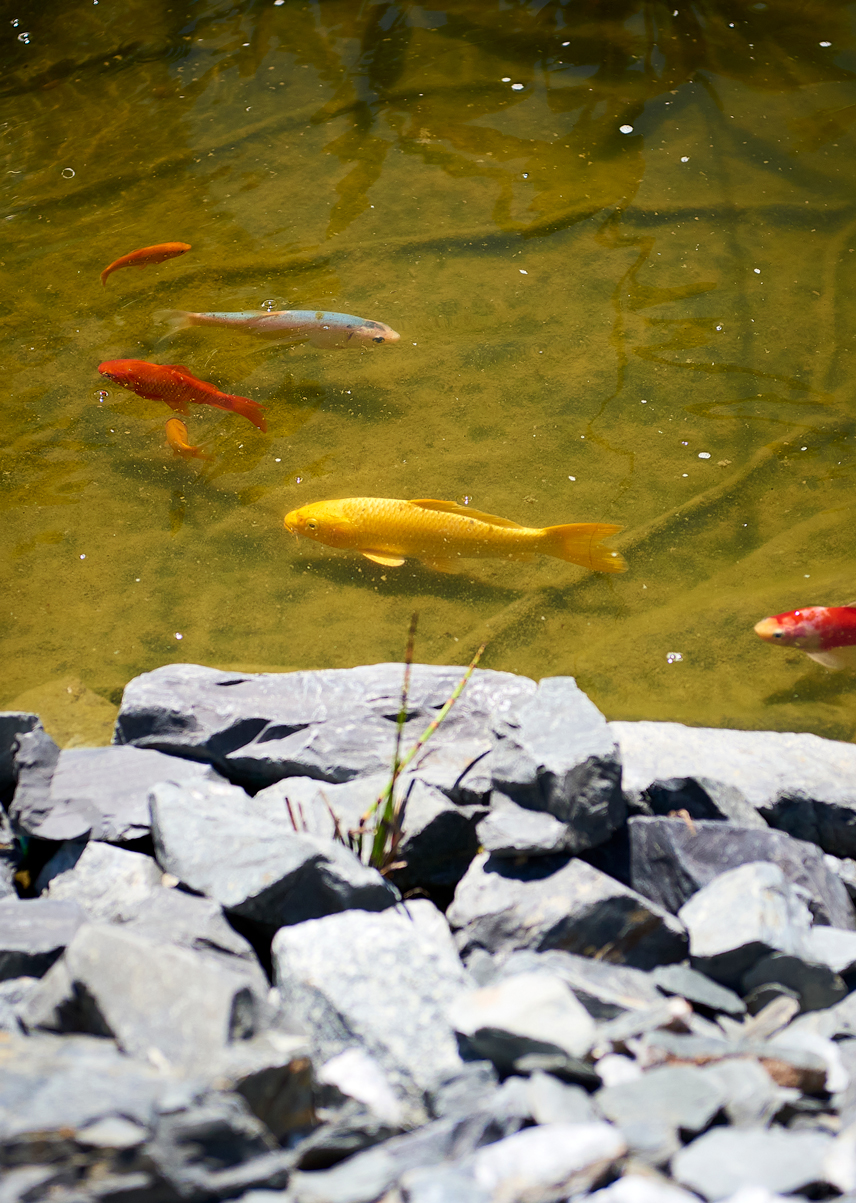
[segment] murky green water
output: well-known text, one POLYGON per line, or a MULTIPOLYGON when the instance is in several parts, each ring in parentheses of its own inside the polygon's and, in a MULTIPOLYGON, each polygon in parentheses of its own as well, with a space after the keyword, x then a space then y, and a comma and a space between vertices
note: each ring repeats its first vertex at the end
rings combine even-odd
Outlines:
POLYGON ((340 666, 401 657, 410 612, 420 610, 419 659, 463 663, 486 637, 485 665, 537 676, 571 672, 610 717, 672 718, 699 724, 809 730, 851 740, 856 732, 856 679, 762 644, 751 631, 758 618, 804 604, 839 604, 856 599, 854 470, 856 357, 856 6, 833 3, 650 3, 469 0, 434 6, 382 1, 28 0, 2 4, 3 242, 0 340, 3 368, 1 703, 42 700, 63 740, 98 737, 127 678, 170 660, 266 668, 340 666), (606 579, 549 559, 530 564, 479 563, 451 578, 414 566, 391 570, 287 536, 282 515, 307 501, 352 495, 453 498, 531 525, 590 520, 623 522, 628 574, 606 579), (267 436, 234 415, 196 406, 187 425, 214 458, 207 464, 174 458, 164 443, 165 406, 104 385, 96 364, 119 356, 183 363, 199 376, 267 405, 267 436), (280 347, 226 330, 197 329, 170 337, 158 311, 262 308, 335 309, 390 323, 403 337, 396 347, 363 353, 280 347), (102 267, 132 248, 177 239, 194 246, 183 259, 98 281, 102 267))

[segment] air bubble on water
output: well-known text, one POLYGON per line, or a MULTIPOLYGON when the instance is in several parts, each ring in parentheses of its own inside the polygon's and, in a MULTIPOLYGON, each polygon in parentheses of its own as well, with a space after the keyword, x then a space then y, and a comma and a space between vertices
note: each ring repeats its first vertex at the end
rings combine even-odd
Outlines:
POLYGON ((645 399, 641 399, 640 403, 643 404, 647 404, 647 400, 645 399))
POLYGON ((681 445, 687 446, 689 442, 685 441, 681 441, 681 445))
POLYGON ((103 404, 109 397, 110 395, 109 391, 105 390, 98 390, 97 395, 99 402, 103 404))
POLYGON ((671 664, 677 662, 681 662, 683 658, 681 653, 671 652, 666 655, 667 664, 671 664))
POLYGON ((278 463, 282 462, 281 461, 281 458, 275 458, 275 462, 278 463))
POLYGON ((827 41, 822 41, 818 44, 822 47, 827 48, 831 46, 831 42, 827 41))
POLYGON ((717 331, 721 331, 723 328, 721 325, 717 325, 716 328, 717 331))
POLYGON ((576 481, 576 477, 574 476, 570 476, 569 474, 568 479, 569 481, 574 482, 576 481))
POLYGON ((85 553, 81 554, 80 554, 79 558, 83 561, 86 557, 85 553))
POLYGON ((525 85, 522 83, 513 83, 512 86, 512 90, 523 90, 525 85))
POLYGON ((689 161, 689 157, 687 156, 682 156, 680 162, 685 163, 689 161))
POLYGON ((175 636, 174 636, 176 640, 180 641, 184 638, 183 637, 182 633, 176 632, 175 631, 175 636))
POLYGON ((303 478, 299 476, 295 478, 296 483, 299 484, 303 482, 303 478))
POLYGON ((524 172, 523 174, 522 172, 522 178, 527 179, 529 178, 529 174, 528 172, 524 172))
POLYGON ((61 170, 61 174, 63 178, 70 179, 74 177, 76 173, 73 168, 67 167, 61 170))
POLYGON ((29 44, 30 36, 28 32, 23 32, 18 35, 17 40, 25 44, 29 44))
POLYGON ((703 459, 711 459, 711 453, 706 452, 702 452, 698 454, 698 458, 703 459))
POLYGON ((753 270, 754 274, 761 274, 761 269, 756 268, 754 269, 753 270))
POLYGON ((469 495, 464 495, 462 499, 462 504, 465 506, 469 505, 471 498, 469 495))
POLYGON ((267 299, 261 302, 261 308, 266 310, 269 312, 275 308, 276 301, 272 299, 267 299))
POLYGON ((11 24, 13 28, 17 28, 19 25, 19 20, 17 19, 11 19, 11 24))
POLYGON ((620 132, 625 135, 633 132, 633 126, 628 124, 624 124, 619 127, 620 132))
POLYGON ((511 77, 502 77, 501 82, 508 83, 512 82, 511 81, 511 77))
POLYGON ((799 449, 802 451, 808 450, 806 446, 803 446, 799 449))
POLYGON ((570 45, 570 41, 566 41, 562 43, 562 46, 565 47, 570 45))

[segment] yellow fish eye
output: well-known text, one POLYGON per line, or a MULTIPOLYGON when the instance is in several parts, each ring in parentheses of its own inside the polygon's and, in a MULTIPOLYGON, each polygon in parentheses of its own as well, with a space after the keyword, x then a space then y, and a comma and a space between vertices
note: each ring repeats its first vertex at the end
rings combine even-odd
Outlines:
POLYGON ((317 527, 317 523, 315 519, 311 519, 307 521, 307 528, 314 531, 317 527))

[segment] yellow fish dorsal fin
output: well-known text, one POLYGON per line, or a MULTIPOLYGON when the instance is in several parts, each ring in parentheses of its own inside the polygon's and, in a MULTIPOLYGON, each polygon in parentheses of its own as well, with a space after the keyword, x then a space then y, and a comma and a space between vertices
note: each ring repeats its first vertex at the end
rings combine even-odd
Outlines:
POLYGON ((467 506, 462 506, 454 502, 434 499, 411 499, 410 504, 424 509, 452 514, 478 520, 494 526, 521 529, 525 529, 519 523, 494 515, 479 511, 467 506))
POLYGON ((368 559, 383 566, 392 567, 398 567, 404 564, 404 557, 397 556, 379 552, 360 549, 362 555, 368 559))
POLYGON ((188 375, 192 375, 189 368, 183 365, 177 364, 165 364, 164 367, 170 368, 179 371, 188 375))

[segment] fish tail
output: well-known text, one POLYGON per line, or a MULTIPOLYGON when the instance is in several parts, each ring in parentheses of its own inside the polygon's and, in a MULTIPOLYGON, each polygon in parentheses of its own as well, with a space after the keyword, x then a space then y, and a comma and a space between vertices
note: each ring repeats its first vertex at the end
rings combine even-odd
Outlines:
POLYGON ((620 553, 602 546, 602 540, 620 531, 622 527, 609 524, 586 523, 561 525, 546 528, 543 533, 545 542, 543 549, 545 553, 595 571, 614 573, 626 571, 627 565, 620 553))
POLYGON ((196 324, 194 320, 194 314, 184 311, 169 309, 160 310, 154 315, 156 319, 166 322, 169 326, 168 334, 173 334, 196 324))
POLYGON ((224 395, 231 404, 232 410, 246 418, 262 432, 266 432, 267 428, 263 408, 259 403, 248 398, 236 395, 224 395))

